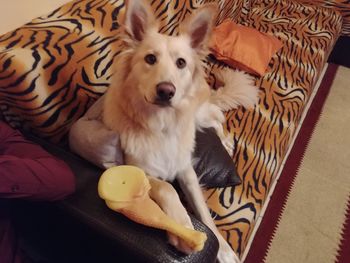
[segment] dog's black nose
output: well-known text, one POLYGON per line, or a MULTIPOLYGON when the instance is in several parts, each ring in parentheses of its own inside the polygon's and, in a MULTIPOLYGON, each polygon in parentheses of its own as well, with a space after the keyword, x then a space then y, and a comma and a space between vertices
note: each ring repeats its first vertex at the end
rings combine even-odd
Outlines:
POLYGON ((165 102, 170 101, 171 98, 175 95, 176 89, 174 85, 172 83, 168 82, 161 82, 156 86, 157 96, 157 100, 165 102))

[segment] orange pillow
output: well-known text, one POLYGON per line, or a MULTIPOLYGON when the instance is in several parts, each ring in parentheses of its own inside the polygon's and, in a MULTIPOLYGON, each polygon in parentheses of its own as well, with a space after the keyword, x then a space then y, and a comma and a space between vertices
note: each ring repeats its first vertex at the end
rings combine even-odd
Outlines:
POLYGON ((275 37, 261 32, 255 29, 237 24, 229 20, 226 20, 216 27, 213 32, 209 47, 214 56, 219 60, 231 66, 245 71, 254 75, 263 76, 273 55, 283 46, 282 42, 275 37))

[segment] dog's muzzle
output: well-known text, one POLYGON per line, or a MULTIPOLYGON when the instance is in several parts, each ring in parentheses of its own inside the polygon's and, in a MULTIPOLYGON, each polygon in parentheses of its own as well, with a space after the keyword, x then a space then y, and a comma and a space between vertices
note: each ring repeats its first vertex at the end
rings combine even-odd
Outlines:
POLYGON ((162 82, 156 85, 156 96, 155 101, 154 103, 161 106, 170 106, 171 104, 171 99, 174 97, 176 90, 175 86, 172 83, 168 82, 162 82))

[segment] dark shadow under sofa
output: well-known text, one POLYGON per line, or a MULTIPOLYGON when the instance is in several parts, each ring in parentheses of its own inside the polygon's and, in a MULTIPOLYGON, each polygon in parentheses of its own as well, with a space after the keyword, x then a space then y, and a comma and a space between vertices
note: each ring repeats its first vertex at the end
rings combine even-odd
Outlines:
MULTIPOLYGON (((282 41, 283 47, 272 57, 265 75, 255 80, 260 90, 259 104, 253 110, 234 109, 226 113, 225 131, 231 138, 234 149, 231 155, 242 181, 241 185, 203 190, 215 221, 221 232, 238 254, 243 257, 260 214, 267 202, 273 185, 277 180, 282 163, 292 143, 302 116, 325 66, 329 54, 342 31, 342 15, 335 10, 308 1, 274 0, 218 0, 220 11, 217 18, 217 24, 229 18, 236 22, 274 36, 282 41)), ((57 153, 75 169, 79 187, 76 195, 57 205, 70 217, 80 218, 81 223, 95 229, 100 224, 95 222, 93 214, 111 214, 101 200, 95 200, 95 206, 87 214, 83 202, 96 194, 95 184, 101 171, 81 159, 75 163, 76 158, 53 145, 66 142, 70 126, 85 113, 95 100, 106 91, 112 75, 112 65, 122 48, 118 33, 118 14, 124 12, 124 2, 120 0, 76 0, 45 16, 41 17, 22 27, 0 37, 0 109, 6 121, 13 126, 30 132, 40 138, 42 144, 52 143, 47 149, 57 153), (87 173, 83 180, 82 173, 87 173)), ((129 255, 140 255, 142 260, 151 255, 147 250, 152 249, 153 262, 185 262, 183 258, 167 245, 164 233, 155 230, 151 231, 113 214, 120 219, 115 226, 116 233, 102 228, 100 234, 123 244, 126 236, 137 245, 129 255), (135 235, 124 236, 118 231, 120 226, 130 228, 135 235)), ((160 31, 170 34, 175 33, 179 23, 187 13, 208 1, 169 1, 152 1, 152 6, 162 26, 160 31)), ((217 244, 214 237, 207 245, 212 248, 192 257, 190 262, 210 262, 215 259, 217 244)), ((208 76, 215 79, 215 71, 227 66, 215 61, 208 61, 208 76)), ((197 227, 206 229, 202 224, 198 223, 197 227)))

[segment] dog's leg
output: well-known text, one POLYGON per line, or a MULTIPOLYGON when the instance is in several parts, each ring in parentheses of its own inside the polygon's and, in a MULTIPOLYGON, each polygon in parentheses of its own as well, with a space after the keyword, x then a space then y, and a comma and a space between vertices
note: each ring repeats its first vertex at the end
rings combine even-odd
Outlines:
MULTIPOLYGON (((173 219, 178 223, 182 225, 191 229, 194 229, 190 218, 186 210, 182 204, 176 190, 174 188, 171 184, 165 181, 158 179, 154 177, 148 176, 149 181, 151 185, 150 196, 161 208, 169 217, 173 219)), ((168 233, 169 243, 185 254, 189 254, 193 252, 191 248, 182 240, 176 236, 172 234, 168 233)))
POLYGON ((214 233, 219 241, 219 246, 218 259, 220 263, 239 263, 240 261, 232 249, 223 237, 219 232, 214 223, 212 219, 208 209, 203 195, 195 172, 192 167, 190 167, 178 176, 179 183, 187 198, 187 199, 191 204, 193 208, 204 224, 205 223, 214 233))
POLYGON ((150 196, 162 209, 167 215, 175 220, 179 223, 189 228, 194 229, 190 218, 179 197, 177 192, 171 184, 165 181, 149 176, 148 178, 151 185, 150 196))
POLYGON ((213 127, 215 130, 223 145, 229 154, 231 155, 233 151, 233 145, 232 141, 229 136, 225 136, 222 123, 226 122, 225 121, 225 117, 224 114, 219 107, 211 103, 207 102, 206 101, 199 109, 197 113, 196 120, 197 125, 200 127, 204 128, 208 128, 213 127))
POLYGON ((233 145, 231 138, 227 135, 224 134, 224 130, 222 124, 223 123, 216 122, 215 125, 213 125, 214 128, 224 147, 231 157, 234 148, 233 145))

